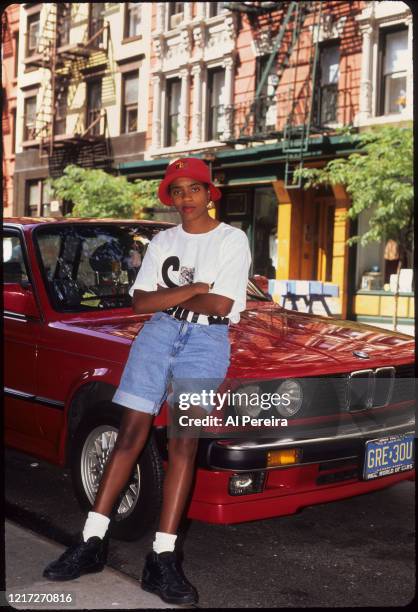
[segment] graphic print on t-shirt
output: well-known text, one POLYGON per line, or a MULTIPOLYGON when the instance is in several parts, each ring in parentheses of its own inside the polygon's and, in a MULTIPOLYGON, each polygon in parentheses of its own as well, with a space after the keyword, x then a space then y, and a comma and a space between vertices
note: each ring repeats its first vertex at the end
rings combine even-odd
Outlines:
POLYGON ((188 284, 193 283, 195 268, 183 266, 180 267, 180 261, 178 257, 174 256, 169 256, 171 257, 166 258, 162 264, 162 278, 165 284, 169 288, 171 288, 188 284), (179 285, 170 278, 170 270, 177 272, 180 268, 179 279, 179 285))
POLYGON ((181 266, 180 270, 179 279, 179 285, 183 285, 190 284, 193 282, 195 268, 185 267, 186 266, 181 266))

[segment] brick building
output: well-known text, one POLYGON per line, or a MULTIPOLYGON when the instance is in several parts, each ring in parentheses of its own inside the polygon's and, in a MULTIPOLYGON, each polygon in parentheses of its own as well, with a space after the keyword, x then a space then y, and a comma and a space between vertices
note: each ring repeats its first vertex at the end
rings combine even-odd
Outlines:
POLYGON ((15 159, 16 137, 16 115, 17 93, 18 54, 19 40, 19 4, 9 4, 2 13, 2 99, 3 103, 2 112, 3 156, 2 162, 3 182, 3 209, 4 215, 11 215, 13 210, 13 182, 15 159))

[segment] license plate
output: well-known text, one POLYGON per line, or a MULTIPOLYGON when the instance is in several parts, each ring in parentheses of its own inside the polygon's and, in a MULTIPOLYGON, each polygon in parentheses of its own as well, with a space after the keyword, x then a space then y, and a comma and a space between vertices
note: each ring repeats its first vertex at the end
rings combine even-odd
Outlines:
POLYGON ((384 438, 367 441, 365 448, 365 457, 363 473, 363 480, 369 480, 413 469, 414 465, 414 433, 408 433, 401 435, 395 435, 384 438))

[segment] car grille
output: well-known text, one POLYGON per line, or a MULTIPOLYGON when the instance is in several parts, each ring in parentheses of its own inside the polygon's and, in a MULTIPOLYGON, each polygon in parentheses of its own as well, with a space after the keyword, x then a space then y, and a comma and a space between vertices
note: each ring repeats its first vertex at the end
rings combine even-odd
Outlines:
MULTIPOLYGON (((337 412, 355 412, 405 401, 411 401, 415 399, 415 377, 414 364, 407 364, 395 367, 388 366, 360 371, 353 376, 353 372, 349 373, 312 378, 311 406, 315 415, 335 414, 337 412)), ((305 382, 310 380, 305 378, 305 382)))
POLYGON ((415 394, 414 364, 407 364, 402 366, 392 367, 384 367, 373 369, 367 369, 350 373, 347 378, 348 383, 347 387, 346 404, 346 409, 351 412, 388 405, 404 401, 409 401, 414 400, 415 394))
POLYGON ((416 395, 415 382, 415 367, 413 363, 396 367, 396 374, 394 388, 391 403, 411 400, 415 400, 416 395))

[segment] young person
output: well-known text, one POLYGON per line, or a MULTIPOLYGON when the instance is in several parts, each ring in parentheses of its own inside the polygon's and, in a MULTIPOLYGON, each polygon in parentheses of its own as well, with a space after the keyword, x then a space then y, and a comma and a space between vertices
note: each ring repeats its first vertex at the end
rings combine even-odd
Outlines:
MULTIPOLYGON (((211 202, 221 198, 220 190, 211 182, 209 168, 203 161, 196 158, 182 158, 169 165, 157 193, 164 204, 175 207, 180 214, 182 223, 157 234, 149 244, 140 269, 130 290, 135 313, 154 313, 150 320, 145 323, 133 343, 113 401, 125 407, 115 446, 103 473, 92 510, 88 514, 81 539, 45 568, 43 576, 52 580, 70 580, 89 572, 101 571, 106 561, 109 532, 107 528, 115 510, 115 503, 123 490, 150 432, 153 420, 167 396, 169 380, 181 380, 188 392, 202 392, 206 381, 218 381, 217 387, 225 377, 230 361, 229 325, 237 323, 246 305, 246 290, 251 256, 247 236, 243 231, 212 218, 208 212, 211 202)), ((165 602, 179 604, 197 603, 197 591, 185 577, 175 550, 177 531, 191 487, 199 436, 175 435, 168 439, 168 467, 164 478, 161 516, 152 551, 147 555, 141 585, 143 589, 158 594, 165 602)), ((213 407, 193 407, 195 415, 208 414, 213 407)))

